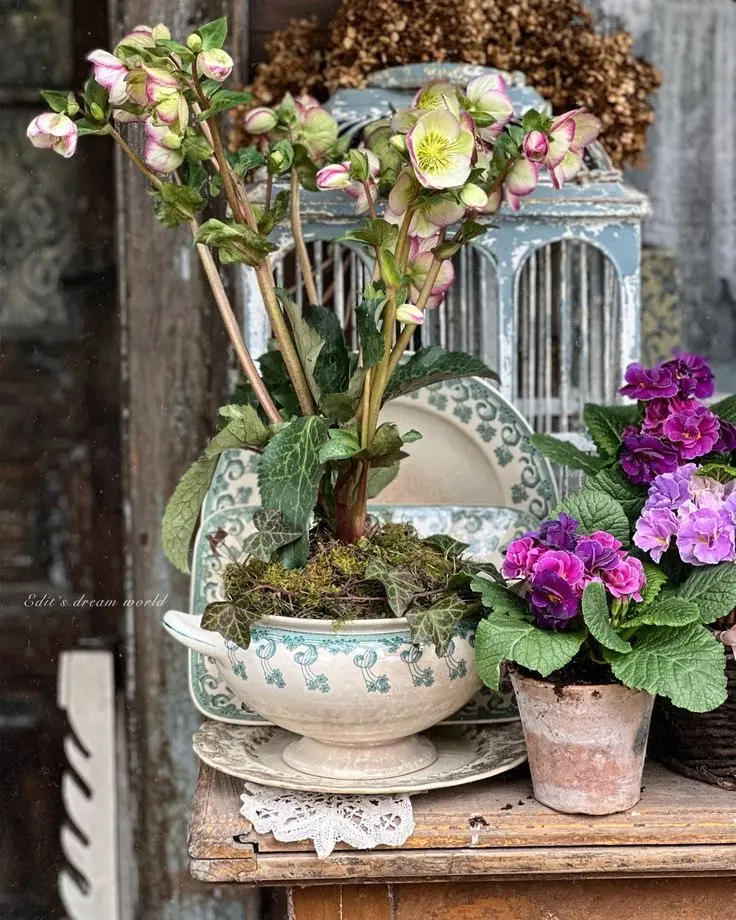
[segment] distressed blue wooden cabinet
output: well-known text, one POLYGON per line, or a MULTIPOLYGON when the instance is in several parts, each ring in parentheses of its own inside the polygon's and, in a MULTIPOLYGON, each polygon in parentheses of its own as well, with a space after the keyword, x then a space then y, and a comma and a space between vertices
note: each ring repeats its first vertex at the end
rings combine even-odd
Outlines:
MULTIPOLYGON (((506 206, 486 221, 489 228, 456 258, 456 280, 441 308, 429 312, 418 338, 422 344, 437 344, 478 354, 499 372, 503 394, 514 402, 537 430, 573 432, 582 428, 581 410, 586 402, 614 401, 625 365, 640 356, 640 227, 650 208, 645 196, 626 185, 599 143, 589 148, 583 173, 560 191, 554 189, 545 174, 535 192, 523 200, 517 213, 506 206)), ((351 200, 341 192, 304 194, 304 228, 316 269, 318 292, 323 302, 333 307, 349 330, 356 298, 373 268, 364 254, 336 240, 363 219, 354 214, 351 200)), ((366 89, 339 89, 325 105, 340 122, 341 130, 358 141, 362 127, 409 104, 416 89, 429 79, 443 78, 462 85, 490 68, 466 65, 437 64, 396 67, 373 74, 366 89)), ((259 295, 250 269, 242 275, 245 330, 253 352, 262 353, 269 332, 254 304, 259 295)), ((274 236, 280 247, 273 260, 278 281, 302 290, 288 226, 274 236)), ((548 103, 517 73, 505 75, 517 116, 532 108, 548 111, 548 103)))

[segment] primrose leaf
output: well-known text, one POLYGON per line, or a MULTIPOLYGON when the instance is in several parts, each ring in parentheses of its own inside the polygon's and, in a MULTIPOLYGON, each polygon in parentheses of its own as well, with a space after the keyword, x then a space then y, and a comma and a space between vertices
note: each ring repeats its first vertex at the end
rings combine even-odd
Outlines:
POLYGON ((710 408, 719 418, 732 423, 736 423, 736 395, 731 395, 711 405, 710 408))
POLYGON ((582 471, 590 475, 594 474, 601 470, 605 461, 598 456, 583 451, 571 443, 549 434, 538 433, 532 436, 531 440, 533 445, 552 463, 558 466, 582 471))
POLYGON ((438 657, 444 657, 447 653, 450 641, 454 633, 456 624, 468 615, 468 605, 455 593, 442 597, 431 606, 427 608, 410 610, 406 615, 408 621, 413 642, 419 644, 432 644, 438 657))
POLYGON ((695 603, 678 598, 664 596, 647 606, 637 605, 632 611, 630 616, 623 622, 622 627, 627 630, 638 628, 645 625, 668 627, 681 627, 700 620, 699 609, 695 603))
POLYGON ((696 623, 676 628, 644 626, 637 633, 632 651, 626 655, 604 649, 604 655, 616 677, 626 686, 669 698, 675 705, 693 712, 705 712, 716 708, 726 701, 725 648, 705 626, 696 623))
POLYGON ((602 406, 594 404, 585 404, 583 412, 584 422, 597 448, 607 457, 612 458, 617 455, 622 443, 621 433, 626 426, 636 422, 639 410, 637 405, 625 406, 602 406))
POLYGON ((619 635, 610 624, 610 618, 605 588, 601 583, 591 582, 584 590, 582 600, 583 619, 592 636, 604 647, 625 654, 631 651, 631 645, 619 635))
POLYGON ((565 512, 580 522, 582 531, 589 534, 599 530, 608 532, 624 544, 628 544, 630 533, 630 527, 628 519, 622 506, 608 494, 597 489, 585 487, 580 492, 570 495, 555 508, 555 513, 565 512))
POLYGON ((667 576, 657 565, 647 559, 643 564, 646 581, 645 585, 641 592, 642 600, 637 606, 637 610, 643 609, 653 603, 659 595, 662 588, 667 582, 667 576))
POLYGON ((682 584, 677 589, 677 596, 682 599, 694 602, 698 607, 702 623, 711 623, 729 614, 736 606, 736 565, 731 562, 724 562, 717 565, 706 566, 695 568, 682 584))
POLYGON ((602 470, 587 480, 586 486, 604 492, 609 495, 621 505, 629 521, 633 526, 640 515, 646 498, 646 488, 639 485, 632 484, 621 468, 617 465, 602 470))

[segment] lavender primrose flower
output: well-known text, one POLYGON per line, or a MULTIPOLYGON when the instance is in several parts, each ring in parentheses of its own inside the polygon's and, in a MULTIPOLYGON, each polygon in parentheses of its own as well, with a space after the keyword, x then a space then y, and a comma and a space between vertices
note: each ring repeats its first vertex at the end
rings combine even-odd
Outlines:
POLYGON ((684 397, 692 396, 699 399, 706 399, 714 394, 714 375, 708 363, 702 356, 689 353, 682 353, 676 355, 673 359, 662 364, 661 367, 671 371, 678 385, 680 395, 684 397))
POLYGON ((674 443, 681 458, 690 460, 704 455, 712 451, 719 439, 720 433, 719 419, 705 405, 697 405, 685 411, 676 412, 669 417, 663 426, 663 432, 666 438, 674 443))
POLYGON ((734 561, 736 557, 735 549, 736 529, 729 513, 711 508, 703 508, 693 512, 682 522, 676 538, 677 546, 682 560, 695 566, 713 565, 726 561, 734 561))
POLYGON ((666 508, 652 508, 644 512, 637 521, 633 541, 638 548, 648 552, 654 562, 659 563, 663 555, 669 547, 672 539, 678 531, 678 521, 673 512, 666 508))
POLYGON ((578 613, 580 608, 580 596, 563 578, 551 571, 536 573, 532 581, 531 590, 528 596, 531 610, 539 626, 546 629, 564 629, 578 613))
POLYGON ((693 471, 697 468, 695 464, 691 463, 679 467, 672 473, 661 474, 654 479, 649 489, 644 511, 656 508, 663 508, 675 511, 691 497, 690 485, 693 471))
POLYGON ((621 465, 631 482, 635 484, 648 484, 658 475, 676 470, 678 463, 678 454, 673 446, 659 439, 647 434, 639 433, 629 433, 623 439, 624 451, 620 458, 621 465))
POLYGON ((627 368, 625 374, 626 383, 619 392, 634 399, 645 401, 662 398, 668 398, 676 396, 679 390, 678 385, 674 372, 670 369, 662 367, 657 367, 650 369, 644 368, 640 363, 632 363, 627 368))
POLYGON ((540 543, 547 547, 569 551, 574 550, 577 543, 577 532, 580 525, 578 521, 564 513, 559 514, 559 519, 545 521, 541 526, 536 536, 540 543))

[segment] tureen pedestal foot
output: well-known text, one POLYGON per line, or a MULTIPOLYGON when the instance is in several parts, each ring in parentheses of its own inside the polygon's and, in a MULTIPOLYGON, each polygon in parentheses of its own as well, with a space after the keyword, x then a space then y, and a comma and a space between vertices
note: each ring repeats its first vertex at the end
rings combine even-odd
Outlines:
POLYGON ((346 745, 320 742, 304 736, 290 745, 283 752, 283 758, 289 766, 309 775, 334 779, 365 779, 393 777, 413 773, 434 763, 439 754, 432 741, 422 735, 416 734, 391 742, 374 744, 346 745))

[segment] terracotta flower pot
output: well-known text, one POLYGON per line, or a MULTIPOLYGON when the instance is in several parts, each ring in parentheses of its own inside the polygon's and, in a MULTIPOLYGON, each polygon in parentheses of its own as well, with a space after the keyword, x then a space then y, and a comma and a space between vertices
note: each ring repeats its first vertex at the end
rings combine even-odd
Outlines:
POLYGON ((641 782, 654 697, 644 691, 634 691, 617 684, 563 686, 525 676, 511 668, 511 678, 516 694, 528 752, 534 795, 540 802, 561 812, 599 815, 619 812, 633 807, 640 798, 641 782))

